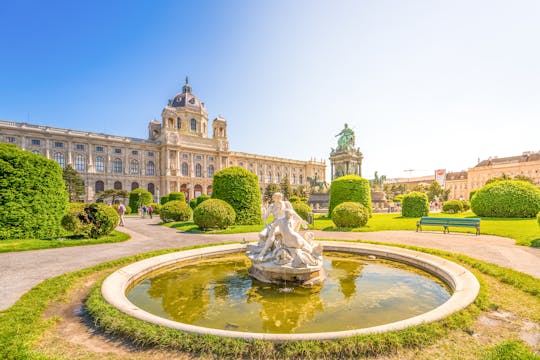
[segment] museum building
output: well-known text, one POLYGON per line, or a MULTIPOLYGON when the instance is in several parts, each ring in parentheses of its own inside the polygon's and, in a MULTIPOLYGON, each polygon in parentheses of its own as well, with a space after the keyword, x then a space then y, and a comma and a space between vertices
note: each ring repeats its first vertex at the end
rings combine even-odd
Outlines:
POLYGON ((157 202, 160 196, 176 191, 183 191, 188 199, 212 193, 212 182, 214 173, 229 166, 240 166, 258 175, 261 192, 271 183, 279 183, 287 176, 293 187, 305 184, 308 178, 326 178, 324 161, 304 161, 230 151, 227 135, 227 121, 221 117, 215 118, 210 126, 204 102, 192 94, 191 87, 186 79, 182 92, 173 97, 162 111, 161 122, 154 120, 148 124, 148 139, 142 139, 0 120, 0 141, 15 144, 21 148, 54 160, 63 168, 68 164, 72 165, 85 181, 86 189, 85 201, 93 201, 99 192, 108 189, 123 189, 129 191, 138 188, 144 188, 151 192, 157 202))

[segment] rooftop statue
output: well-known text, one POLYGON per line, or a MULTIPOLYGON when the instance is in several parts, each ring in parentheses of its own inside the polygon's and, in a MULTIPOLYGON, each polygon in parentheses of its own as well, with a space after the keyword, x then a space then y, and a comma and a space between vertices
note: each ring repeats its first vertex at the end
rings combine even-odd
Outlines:
POLYGON ((337 150, 345 150, 354 149, 355 143, 355 136, 353 130, 349 128, 347 123, 344 124, 344 129, 338 134, 335 136, 337 137, 339 136, 338 142, 338 146, 337 150))

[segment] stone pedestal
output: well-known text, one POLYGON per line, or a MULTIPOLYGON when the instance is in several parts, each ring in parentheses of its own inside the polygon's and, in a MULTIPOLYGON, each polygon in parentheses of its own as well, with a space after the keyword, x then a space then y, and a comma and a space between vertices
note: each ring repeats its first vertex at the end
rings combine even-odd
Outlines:
POLYGON ((262 263, 255 263, 252 259, 252 266, 249 268, 248 272, 250 276, 262 282, 268 283, 281 284, 286 283, 298 285, 309 286, 317 285, 322 283, 327 276, 321 263, 319 266, 311 266, 303 268, 297 268, 290 266, 278 265, 271 261, 269 261, 262 263))

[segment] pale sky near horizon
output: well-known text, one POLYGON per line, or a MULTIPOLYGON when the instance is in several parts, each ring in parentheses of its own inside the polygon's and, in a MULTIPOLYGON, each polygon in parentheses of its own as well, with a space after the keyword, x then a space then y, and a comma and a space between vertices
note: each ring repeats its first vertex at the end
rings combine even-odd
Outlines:
POLYGON ((453 172, 473 167, 479 159, 519 155, 525 151, 540 151, 540 1, 307 1, 88 1, 23 1, 0 2, 0 119, 135 137, 146 138, 148 121, 158 119, 167 101, 180 91, 187 74, 195 94, 206 103, 210 121, 219 114, 227 119, 230 150, 305 160, 312 158, 328 159, 330 148, 338 146, 336 136, 347 122, 356 133, 356 144, 364 154, 363 177, 372 178, 375 171, 390 178, 410 176, 403 170, 412 169, 411 176, 430 174, 441 167, 453 172))

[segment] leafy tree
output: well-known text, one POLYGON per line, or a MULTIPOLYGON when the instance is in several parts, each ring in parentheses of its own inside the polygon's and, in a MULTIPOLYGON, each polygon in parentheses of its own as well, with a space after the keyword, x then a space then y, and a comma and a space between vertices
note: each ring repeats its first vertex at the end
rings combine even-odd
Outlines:
POLYGON ((62 177, 66 185, 66 189, 68 193, 69 202, 76 202, 80 200, 83 195, 84 197, 85 191, 85 185, 84 181, 79 174, 72 166, 68 164, 63 170, 62 177))
POLYGON ((292 194, 292 190, 290 182, 288 176, 284 177, 280 184, 281 193, 283 194, 284 198, 284 199, 288 199, 291 195, 292 194))
POLYGON ((447 190, 443 189, 438 182, 434 182, 432 183, 431 183, 427 190, 428 199, 430 202, 434 200, 436 196, 442 201, 446 201, 448 198, 449 193, 449 189, 447 190))
POLYGON ((301 198, 305 198, 309 195, 308 194, 306 187, 303 185, 298 185, 297 187, 293 189, 293 195, 295 195, 301 198))
POLYGON ((282 191, 279 185, 274 183, 269 183, 271 184, 268 184, 264 192, 263 199, 266 202, 270 202, 274 193, 282 191))
POLYGON ((97 196, 96 201, 98 202, 102 202, 107 198, 111 198, 111 203, 115 203, 118 199, 124 199, 128 198, 129 194, 127 190, 122 190, 108 189, 110 190, 105 190, 98 193, 97 196))

